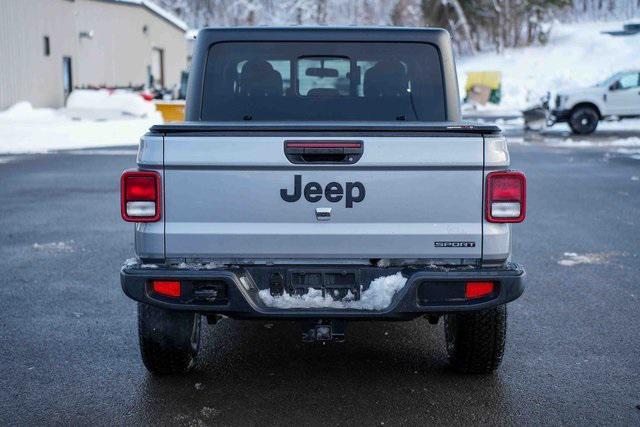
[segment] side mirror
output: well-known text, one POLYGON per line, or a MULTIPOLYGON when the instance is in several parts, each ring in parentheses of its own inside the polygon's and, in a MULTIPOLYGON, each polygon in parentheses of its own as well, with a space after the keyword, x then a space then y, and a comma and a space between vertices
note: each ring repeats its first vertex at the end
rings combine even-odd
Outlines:
POLYGON ((617 82, 612 83, 609 88, 610 91, 614 91, 620 89, 620 81, 615 81, 617 82))

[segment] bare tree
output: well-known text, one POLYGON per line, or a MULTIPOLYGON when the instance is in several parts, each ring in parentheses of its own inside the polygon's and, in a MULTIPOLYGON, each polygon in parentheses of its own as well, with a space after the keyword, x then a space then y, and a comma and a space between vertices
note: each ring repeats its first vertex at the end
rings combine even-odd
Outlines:
POLYGON ((507 48, 537 43, 544 44, 548 39, 551 23, 558 17, 565 21, 608 18, 625 19, 640 16, 640 0, 152 0, 167 8, 196 28, 211 26, 314 24, 345 25, 350 24, 373 25, 428 26, 444 27, 449 30, 455 46, 460 52, 471 53, 488 49, 502 51, 507 48))
POLYGON ((443 0, 444 3, 452 6, 456 17, 456 21, 454 23, 455 27, 454 30, 457 30, 457 28, 461 28, 463 32, 464 38, 468 46, 471 53, 476 53, 475 45, 473 41, 471 30, 464 10, 458 0, 443 0))

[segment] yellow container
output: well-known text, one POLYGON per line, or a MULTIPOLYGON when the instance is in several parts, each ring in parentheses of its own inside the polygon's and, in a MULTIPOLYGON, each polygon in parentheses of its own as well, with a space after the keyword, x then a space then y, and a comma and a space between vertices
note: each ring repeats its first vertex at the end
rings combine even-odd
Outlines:
POLYGON ((497 71, 478 71, 474 72, 467 72, 467 79, 465 87, 466 92, 468 92, 475 86, 484 86, 489 88, 495 90, 499 89, 501 85, 501 72, 497 71))
POLYGON ((156 108, 161 114, 163 118, 164 122, 181 122, 185 120, 185 101, 183 100, 168 101, 158 100, 159 101, 154 101, 156 108))

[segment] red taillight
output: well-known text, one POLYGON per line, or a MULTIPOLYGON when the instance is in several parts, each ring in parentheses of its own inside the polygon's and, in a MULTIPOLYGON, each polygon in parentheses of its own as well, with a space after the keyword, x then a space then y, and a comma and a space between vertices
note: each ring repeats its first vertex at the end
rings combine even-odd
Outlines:
POLYGON ((161 216, 161 183, 160 176, 157 172, 151 171, 125 171, 121 177, 121 215, 124 220, 130 222, 154 222, 159 220, 161 216))
POLYGON ((487 221, 497 223, 516 223, 521 222, 525 219, 526 211, 526 178, 523 173, 516 171, 500 171, 487 174, 486 181, 486 217, 487 221))
POLYGON ((126 180, 125 196, 127 200, 132 200, 151 201, 156 199, 156 181, 155 177, 149 176, 129 176, 126 180))
POLYGON ((469 299, 480 298, 489 295, 493 293, 494 286, 493 282, 467 282, 465 289, 465 298, 469 299))
POLYGON ((169 297, 176 298, 180 297, 181 293, 181 287, 179 281, 173 281, 153 280, 152 283, 152 291, 161 295, 169 297))

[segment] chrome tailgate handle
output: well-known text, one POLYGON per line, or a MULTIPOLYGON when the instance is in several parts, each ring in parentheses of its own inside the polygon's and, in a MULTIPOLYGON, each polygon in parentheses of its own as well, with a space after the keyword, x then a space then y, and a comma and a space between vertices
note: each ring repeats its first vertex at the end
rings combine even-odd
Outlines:
POLYGON ((324 207, 326 208, 317 208, 315 209, 316 215, 316 219, 319 221, 327 221, 331 219, 332 208, 328 208, 324 207))

